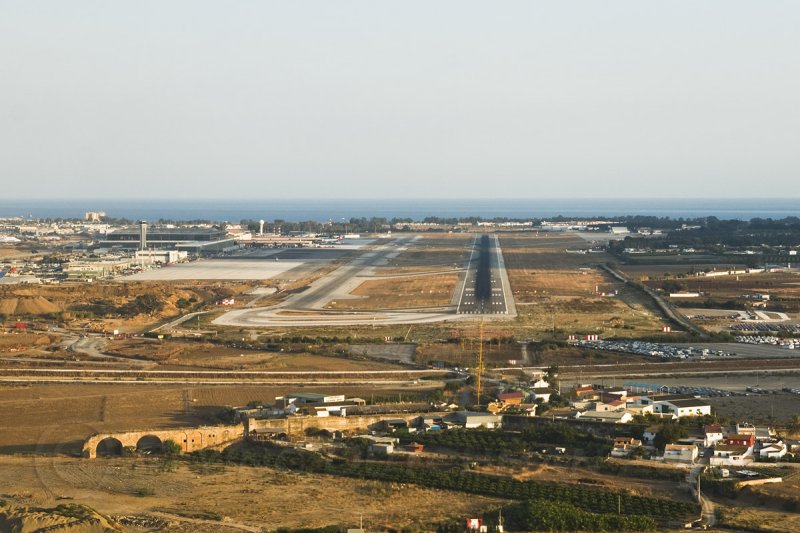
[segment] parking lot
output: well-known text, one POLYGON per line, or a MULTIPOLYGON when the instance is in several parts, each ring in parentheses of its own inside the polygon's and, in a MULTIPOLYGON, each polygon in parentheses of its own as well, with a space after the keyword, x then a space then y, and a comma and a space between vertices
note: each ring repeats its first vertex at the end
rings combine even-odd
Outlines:
POLYGON ((576 342, 576 345, 586 348, 664 358, 686 359, 692 357, 706 357, 711 356, 724 357, 731 356, 730 352, 724 349, 713 348, 703 345, 697 347, 685 345, 676 345, 639 341, 612 341, 600 340, 592 341, 582 340, 576 342))

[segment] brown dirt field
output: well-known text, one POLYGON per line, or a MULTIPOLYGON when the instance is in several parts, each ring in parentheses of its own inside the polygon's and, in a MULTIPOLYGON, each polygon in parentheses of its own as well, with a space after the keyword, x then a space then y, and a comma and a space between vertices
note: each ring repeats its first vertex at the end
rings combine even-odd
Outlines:
POLYGON ((744 506, 739 503, 735 503, 720 510, 723 517, 721 522, 734 531, 742 527, 746 531, 773 532, 778 533, 795 533, 800 530, 800 515, 794 512, 789 512, 765 508, 760 508, 744 506))
POLYGON ((58 341, 58 337, 49 335, 31 332, 25 333, 6 333, 0 334, 0 353, 14 350, 15 351, 23 350, 35 347, 46 347, 58 341))
POLYGON ((800 514, 796 513, 800 505, 800 465, 794 464, 786 464, 792 474, 785 475, 783 483, 748 487, 741 490, 739 495, 735 500, 719 499, 723 505, 721 510, 722 522, 734 528, 755 528, 759 531, 781 532, 779 533, 800 531, 800 514))
MULTIPOLYGON (((297 385, 275 386, 238 385, 198 386, 186 385, 122 384, 42 384, 18 385, 0 384, 0 453, 39 452, 80 453, 83 441, 94 433, 143 429, 163 429, 215 423, 214 415, 223 406, 245 405, 253 399, 271 403, 278 396, 304 388, 297 385)), ((372 394, 387 396, 399 393, 411 397, 415 392, 395 387, 310 385, 308 391, 342 394, 359 397, 368 397, 372 394)))
POLYGON ((105 353, 126 357, 156 361, 166 361, 174 358, 178 356, 184 351, 191 347, 189 344, 176 342, 161 342, 135 339, 137 340, 113 340, 108 343, 105 348, 105 353))
POLYGON ((85 504, 110 517, 135 515, 157 517, 167 522, 166 530, 199 532, 272 530, 279 527, 318 527, 337 524, 356 528, 362 515, 368 530, 405 527, 419 531, 452 517, 465 518, 488 508, 503 505, 503 500, 396 484, 278 471, 272 469, 215 465, 203 467, 179 464, 171 471, 165 471, 159 459, 104 459, 91 461, 54 457, 0 457, 0 481, 4 491, 15 503, 42 506, 53 506, 64 501, 85 504), (139 489, 153 490, 153 496, 136 496, 139 489))
POLYGON ((356 309, 360 308, 375 309, 395 309, 445 306, 450 304, 452 293, 458 281, 458 274, 441 274, 415 277, 401 277, 397 278, 365 281, 350 293, 358 299, 339 299, 326 307, 334 309, 356 309))
POLYGON ((212 345, 202 345, 189 347, 168 361, 169 365, 203 368, 219 368, 243 370, 296 371, 316 371, 385 370, 401 369, 402 367, 388 363, 368 361, 359 361, 344 358, 310 354, 290 354, 240 350, 229 348, 222 348, 212 345))
POLYGON ((9 316, 24 315, 41 315, 58 313, 64 309, 40 296, 32 296, 26 297, 22 297, 12 297, 0 299, 0 314, 9 316))
POLYGON ((0 246, 0 260, 4 260, 19 259, 26 258, 32 255, 29 250, 24 249, 20 247, 12 246, 0 246))
MULTIPOLYGON (((469 339, 462 343, 442 345, 438 344, 418 346, 415 358, 418 363, 425 363, 432 361, 443 361, 462 366, 472 367, 476 365, 480 342, 469 339)), ((484 360, 486 365, 493 366, 508 366, 511 360, 515 360, 517 365, 523 365, 524 361, 521 347, 516 344, 503 344, 499 345, 487 343, 484 348, 484 360)))

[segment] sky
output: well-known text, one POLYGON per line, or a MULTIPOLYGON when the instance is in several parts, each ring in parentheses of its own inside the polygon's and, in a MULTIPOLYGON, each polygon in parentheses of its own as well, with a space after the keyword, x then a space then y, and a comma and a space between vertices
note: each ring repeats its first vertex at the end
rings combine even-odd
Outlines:
POLYGON ((0 1, 0 195, 9 198, 564 198, 716 197, 757 198, 800 196, 800 1, 516 1, 267 1, 0 1))

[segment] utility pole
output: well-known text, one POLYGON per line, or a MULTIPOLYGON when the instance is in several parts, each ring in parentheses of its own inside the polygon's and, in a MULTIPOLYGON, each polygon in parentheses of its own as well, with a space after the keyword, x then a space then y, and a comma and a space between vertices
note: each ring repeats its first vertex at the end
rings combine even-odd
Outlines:
POLYGON ((701 491, 701 480, 702 470, 699 474, 698 472, 697 481, 697 495, 698 503, 702 504, 701 491))

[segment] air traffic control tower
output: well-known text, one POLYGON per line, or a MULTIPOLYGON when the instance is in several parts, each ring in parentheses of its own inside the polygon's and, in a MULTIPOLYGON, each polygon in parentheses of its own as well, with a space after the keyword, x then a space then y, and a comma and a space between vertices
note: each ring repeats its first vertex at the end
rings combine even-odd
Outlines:
POLYGON ((147 225, 148 227, 147 221, 143 220, 142 219, 139 223, 140 250, 145 251, 147 248, 147 225))

